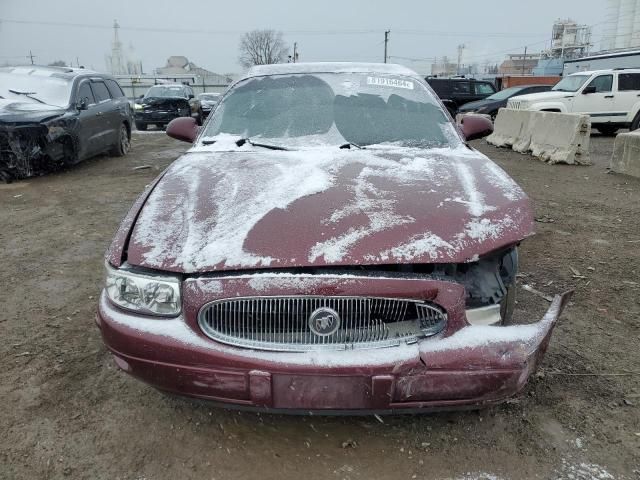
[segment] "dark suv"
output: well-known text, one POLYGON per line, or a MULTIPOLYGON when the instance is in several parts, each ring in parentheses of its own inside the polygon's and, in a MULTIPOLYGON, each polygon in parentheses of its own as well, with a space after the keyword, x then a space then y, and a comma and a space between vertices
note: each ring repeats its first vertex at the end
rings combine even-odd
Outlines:
POLYGON ((107 152, 121 157, 129 151, 132 120, 132 108, 115 78, 87 70, 62 67, 29 66, 0 68, 0 179, 5 181, 37 175, 65 165, 73 164, 90 157, 107 152))
POLYGON ((152 85, 142 99, 135 106, 135 122, 137 130, 146 130, 148 125, 152 124, 159 128, 164 128, 172 119, 180 117, 194 117, 199 125, 202 125, 204 114, 201 101, 195 98, 194 90, 189 85, 175 84, 152 85))
POLYGON ((443 102, 451 114, 455 115, 459 107, 470 102, 481 100, 497 92, 496 87, 491 82, 472 79, 470 78, 452 78, 448 79, 444 78, 427 77, 426 80, 443 102))

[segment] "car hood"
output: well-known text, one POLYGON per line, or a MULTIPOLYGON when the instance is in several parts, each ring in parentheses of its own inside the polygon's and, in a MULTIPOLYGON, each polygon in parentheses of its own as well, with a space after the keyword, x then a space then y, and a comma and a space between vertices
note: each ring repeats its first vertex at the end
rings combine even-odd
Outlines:
POLYGON ((533 218, 529 200, 515 182, 485 156, 469 148, 442 149, 370 148, 365 150, 326 148, 297 151, 269 151, 244 144, 246 148, 214 152, 196 147, 171 165, 147 198, 130 233, 126 259, 130 265, 183 273, 251 269, 414 263, 474 262, 481 255, 506 245, 514 244, 533 233, 533 218))
POLYGON ((567 97, 576 94, 573 92, 551 91, 542 92, 511 97, 509 100, 516 100, 532 102, 540 101, 544 101, 567 97))
POLYGON ((5 124, 38 123, 52 119, 65 114, 65 109, 55 106, 47 105, 34 102, 0 98, 0 124, 5 124))

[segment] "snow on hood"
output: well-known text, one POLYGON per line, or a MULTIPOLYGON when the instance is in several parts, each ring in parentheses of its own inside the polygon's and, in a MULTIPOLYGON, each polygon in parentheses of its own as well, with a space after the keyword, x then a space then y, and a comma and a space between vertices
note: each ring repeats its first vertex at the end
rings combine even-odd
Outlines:
POLYGON ((389 147, 343 150, 327 147, 293 151, 269 151, 248 146, 237 148, 221 140, 210 148, 194 148, 173 164, 148 198, 133 229, 128 250, 128 264, 184 273, 253 268, 286 268, 308 266, 474 261, 477 256, 518 241, 532 233, 532 214, 527 196, 502 170, 481 154, 465 147, 426 150, 389 147))
POLYGON ((30 100, 25 101, 13 99, 4 99, 0 98, 0 123, 36 123, 54 118, 65 113, 64 109, 56 106, 43 104, 30 100))

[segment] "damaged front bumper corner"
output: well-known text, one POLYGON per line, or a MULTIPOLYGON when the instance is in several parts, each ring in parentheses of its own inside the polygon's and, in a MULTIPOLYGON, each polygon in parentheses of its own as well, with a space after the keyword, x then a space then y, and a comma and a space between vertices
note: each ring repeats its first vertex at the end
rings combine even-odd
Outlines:
POLYGON ((182 317, 158 320, 125 313, 110 304, 103 294, 96 319, 106 343, 122 370, 162 390, 212 401, 229 406, 295 413, 347 414, 421 412, 486 406, 506 400, 521 390, 542 359, 557 320, 570 299, 572 291, 555 297, 543 319, 534 324, 510 326, 465 326, 450 336, 426 338, 415 344, 376 350, 357 350, 295 353, 260 351, 224 345, 206 338, 182 317))

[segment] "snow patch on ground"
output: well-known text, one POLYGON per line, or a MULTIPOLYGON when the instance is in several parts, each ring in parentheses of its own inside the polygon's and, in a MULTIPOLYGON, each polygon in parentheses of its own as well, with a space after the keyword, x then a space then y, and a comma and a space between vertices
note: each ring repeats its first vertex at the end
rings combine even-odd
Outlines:
POLYGON ((559 480, 615 480, 617 479, 621 480, 625 477, 617 477, 608 472, 606 468, 596 464, 584 462, 578 463, 570 462, 563 458, 561 469, 555 473, 559 476, 553 477, 559 480))

